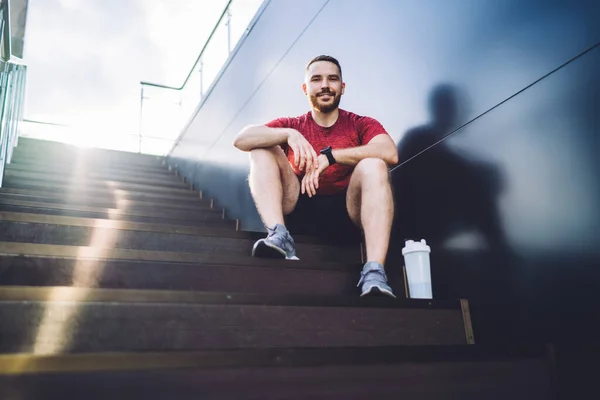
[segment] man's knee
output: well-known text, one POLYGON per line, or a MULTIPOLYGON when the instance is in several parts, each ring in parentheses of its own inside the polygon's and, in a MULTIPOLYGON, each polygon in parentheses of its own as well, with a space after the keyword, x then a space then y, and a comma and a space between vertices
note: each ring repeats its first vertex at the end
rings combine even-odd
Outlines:
POLYGON ((356 165, 354 173, 358 173, 362 177, 370 180, 378 178, 384 180, 389 180, 389 169, 387 164, 382 159, 378 158, 365 158, 356 165))
POLYGON ((272 147, 261 148, 257 148, 250 150, 250 157, 252 161, 262 161, 266 159, 272 159, 276 160, 278 155, 278 151, 282 151, 279 146, 270 146, 272 147))

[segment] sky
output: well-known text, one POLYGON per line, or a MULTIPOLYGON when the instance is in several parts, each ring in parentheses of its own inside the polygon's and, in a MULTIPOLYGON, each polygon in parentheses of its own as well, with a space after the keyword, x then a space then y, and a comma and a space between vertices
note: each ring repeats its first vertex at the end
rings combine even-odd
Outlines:
MULTIPOLYGON (((67 141, 80 145, 119 148, 130 151, 138 151, 140 124, 140 81, 149 81, 178 87, 183 82, 224 8, 228 0, 29 0, 24 55, 24 61, 28 65, 25 113, 25 119, 60 125, 45 125, 34 123, 23 123, 22 134, 67 141)), ((162 154, 169 149, 172 140, 179 134, 180 128, 199 101, 200 89, 199 73, 195 71, 183 96, 176 92, 146 88, 142 119, 143 136, 168 138, 168 140, 147 139, 143 141, 142 152, 162 154)), ((226 27, 221 25, 208 49, 204 61, 204 90, 217 74, 227 57, 226 27)), ((233 47, 262 3, 262 0, 233 0, 231 26, 233 47)))

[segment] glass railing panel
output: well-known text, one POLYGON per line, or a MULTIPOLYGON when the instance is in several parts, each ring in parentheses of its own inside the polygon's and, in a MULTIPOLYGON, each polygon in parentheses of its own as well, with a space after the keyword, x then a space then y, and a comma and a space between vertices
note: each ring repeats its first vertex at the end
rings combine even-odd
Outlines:
POLYGON ((190 71, 189 78, 179 87, 170 86, 154 83, 142 82, 140 94, 140 130, 139 151, 146 152, 153 148, 152 153, 166 154, 172 147, 175 141, 205 97, 226 64, 233 51, 240 41, 248 31, 249 25, 264 2, 263 0, 233 0, 228 2, 219 20, 215 25, 212 32, 203 49, 190 71))

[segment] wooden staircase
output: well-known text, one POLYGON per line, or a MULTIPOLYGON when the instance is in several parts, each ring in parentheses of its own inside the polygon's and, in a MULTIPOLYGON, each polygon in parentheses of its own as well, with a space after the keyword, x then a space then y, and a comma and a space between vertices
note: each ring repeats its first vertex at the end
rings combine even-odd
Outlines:
POLYGON ((263 233, 242 232, 213 199, 206 199, 159 157, 104 150, 79 150, 63 144, 21 138, 0 190, 0 398, 14 399, 108 399, 362 399, 385 394, 404 399, 551 399, 552 369, 543 346, 487 348, 474 343, 467 301, 412 300, 404 298, 401 268, 388 267, 390 280, 399 298, 360 298, 356 286, 362 265, 360 246, 307 237, 295 237, 300 262, 250 258, 251 246, 263 233))

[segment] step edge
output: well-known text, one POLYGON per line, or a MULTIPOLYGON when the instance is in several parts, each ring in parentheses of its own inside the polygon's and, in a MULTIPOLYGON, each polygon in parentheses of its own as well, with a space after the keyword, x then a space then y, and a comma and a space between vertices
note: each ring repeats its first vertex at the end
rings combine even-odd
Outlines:
POLYGON ((110 303, 142 305, 153 304, 187 306, 247 306, 270 307, 331 308, 351 308, 361 309, 366 308, 402 310, 422 310, 452 313, 462 320, 462 315, 459 299, 454 301, 446 300, 430 300, 381 297, 367 297, 361 298, 357 292, 356 296, 342 295, 327 295, 271 294, 220 292, 147 289, 129 289, 87 288, 63 286, 1 286, 0 291, 0 306, 23 302, 47 304, 63 303, 82 304, 103 304, 110 303))
POLYGON ((199 369, 259 367, 279 367, 292 368, 330 366, 357 366, 406 363, 469 362, 518 362, 531 359, 539 360, 548 358, 546 346, 534 345, 496 348, 477 345, 418 345, 413 346, 341 347, 334 348, 330 347, 226 349, 182 352, 109 352, 48 355, 39 355, 28 353, 0 354, 0 376, 16 376, 51 373, 162 370, 189 368, 199 369))
MULTIPOLYGON (((183 234, 195 236, 211 236, 225 238, 239 239, 258 240, 265 237, 266 233, 251 231, 233 230, 235 229, 221 231, 210 228, 197 228, 189 226, 172 224, 160 224, 137 222, 118 221, 106 219, 62 216, 43 214, 0 211, 0 220, 27 223, 85 227, 92 228, 102 228, 119 230, 142 231, 175 234, 183 234), (120 224, 129 224, 125 226, 102 226, 102 224, 111 225, 109 224, 118 222, 120 224)), ((337 247, 336 248, 354 249, 359 244, 331 244, 315 243, 319 239, 311 237, 299 236, 293 238, 297 244, 306 244, 337 247)), ((222 220, 233 224, 235 221, 227 219, 222 220)))
MULTIPOLYGON (((170 219, 182 219, 174 216, 167 216, 165 217, 158 214, 124 209, 105 207, 100 207, 58 203, 38 202, 26 200, 4 199, 0 196, 0 205, 35 208, 46 209, 52 209, 66 211, 71 211, 95 213, 104 213, 117 215, 161 218, 170 219)), ((222 214, 222 210, 215 208, 205 208, 197 211, 197 213, 218 214, 216 215, 222 214)), ((190 210, 185 210, 186 218, 192 219, 190 210)), ((170 209, 164 211, 171 212, 177 212, 170 209)))
POLYGON ((296 261, 265 259, 260 259, 249 256, 233 256, 222 254, 173 252, 132 249, 110 248, 99 248, 88 246, 74 246, 50 244, 43 244, 12 242, 0 242, 0 255, 8 257, 15 257, 57 259, 64 259, 78 261, 95 261, 100 260, 120 262, 148 262, 190 265, 205 265, 253 268, 282 268, 324 271, 343 271, 354 269, 358 275, 362 266, 360 262, 332 262, 296 261))

